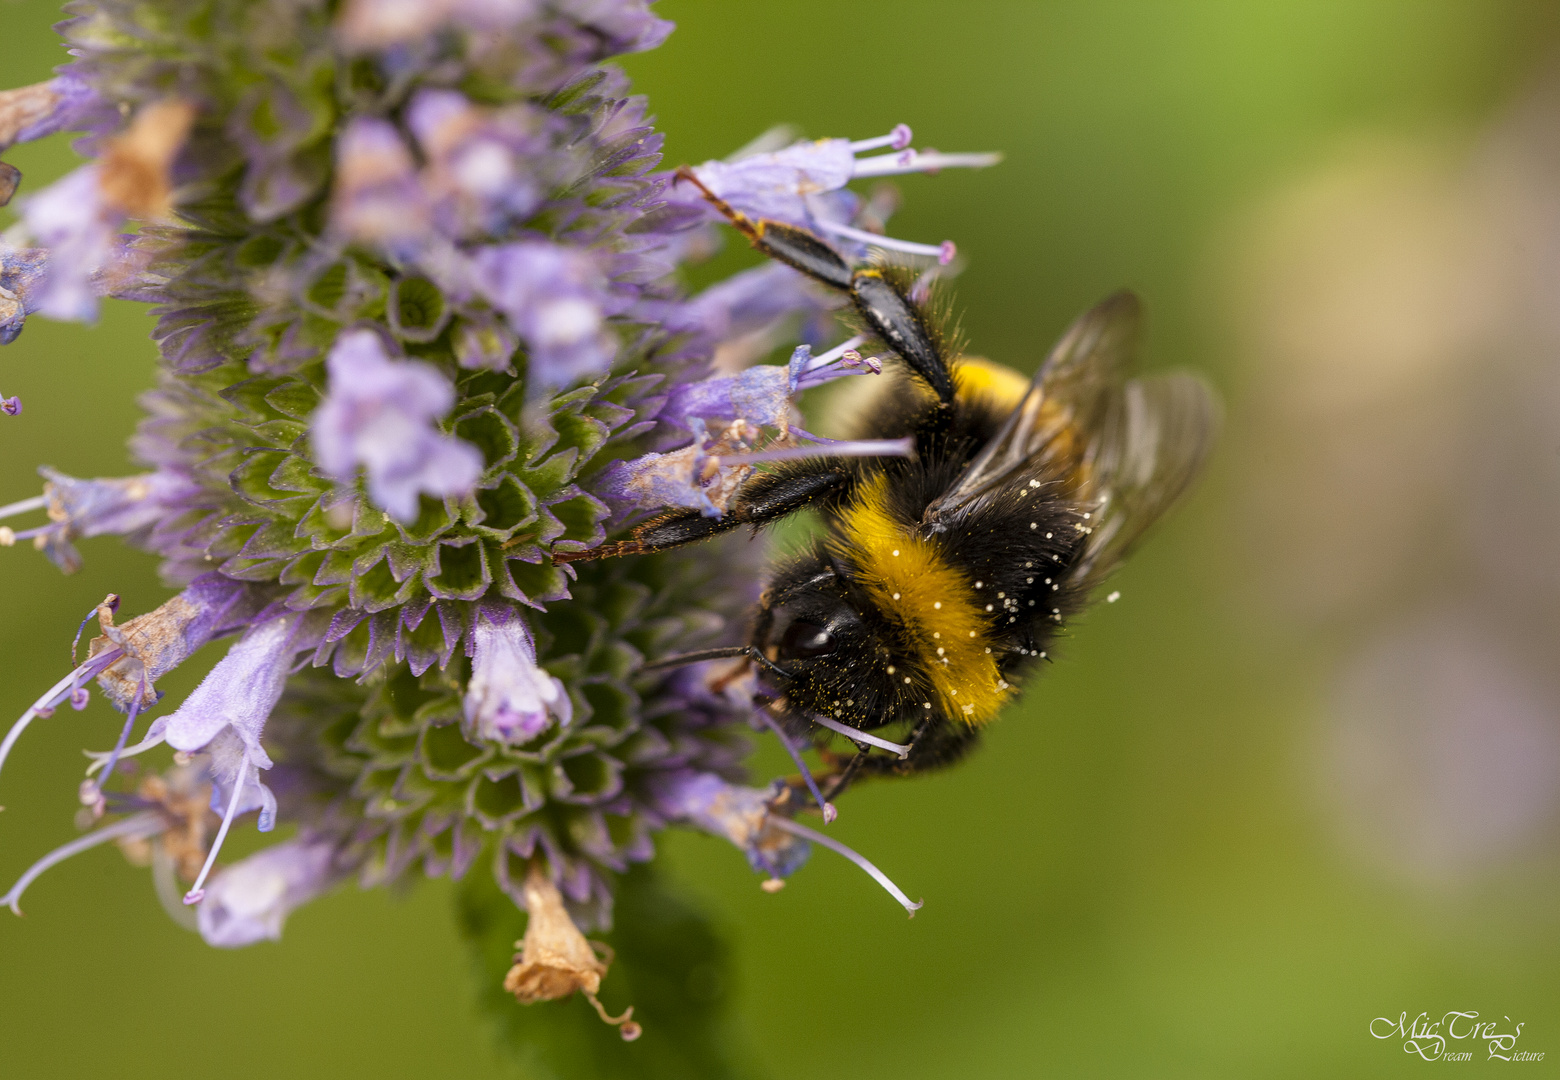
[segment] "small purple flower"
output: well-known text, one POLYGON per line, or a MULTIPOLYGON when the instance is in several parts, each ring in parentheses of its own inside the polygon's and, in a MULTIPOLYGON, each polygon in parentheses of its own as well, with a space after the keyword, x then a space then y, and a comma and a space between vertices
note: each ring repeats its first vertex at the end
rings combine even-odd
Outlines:
POLYGON ((527 241, 479 250, 472 259, 476 288, 502 313, 529 348, 528 385, 533 392, 559 388, 606 373, 615 355, 616 343, 604 326, 607 282, 591 254, 544 241, 527 241))
POLYGON ((383 119, 357 118, 341 133, 337 151, 336 185, 332 197, 331 222, 343 235, 362 242, 383 244, 393 249, 415 250, 429 231, 430 213, 425 193, 417 178, 411 154, 394 125, 383 119))
POLYGON ((165 515, 176 510, 181 499, 199 491, 187 478, 171 473, 157 472, 122 478, 76 479, 45 466, 39 469, 46 480, 43 496, 0 507, 0 519, 41 509, 48 511, 49 524, 18 532, 0 526, 0 546, 10 546, 19 540, 32 540, 63 573, 75 573, 83 561, 73 542, 77 538, 108 534, 125 535, 148 529, 165 515))
POLYGON ((621 506, 644 510, 677 507, 697 508, 706 516, 722 515, 730 498, 758 462, 813 457, 909 456, 914 445, 911 439, 838 441, 822 439, 793 425, 795 395, 800 391, 847 375, 880 373, 882 364, 874 357, 863 358, 854 348, 865 340, 858 336, 814 358, 808 345, 797 346, 787 366, 762 365, 676 387, 662 412, 661 421, 695 434, 693 443, 670 452, 652 452, 633 459, 613 463, 596 483, 597 491, 621 506), (779 434, 762 446, 766 428, 779 434))
POLYGON ((435 217, 441 229, 454 240, 499 234, 507 224, 524 220, 537 210, 549 189, 565 181, 574 169, 568 153, 552 153, 548 127, 556 124, 545 111, 522 104, 498 110, 480 109, 456 91, 424 89, 408 105, 407 122, 427 160, 422 183, 433 201, 435 217))
POLYGON ((467 736, 516 744, 526 743, 548 729, 555 720, 566 727, 572 717, 572 703, 562 682, 537 666, 534 641, 519 611, 506 605, 487 604, 481 607, 467 644, 473 663, 464 702, 467 736))
POLYGON ((336 845, 330 841, 293 839, 268 847, 226 868, 214 876, 196 910, 198 930, 209 945, 228 948, 242 947, 264 940, 280 940, 285 919, 294 909, 326 892, 345 876, 335 866, 336 845))
POLYGON ((795 314, 819 315, 839 307, 839 298, 813 285, 802 274, 780 263, 770 262, 733 276, 707 288, 689 301, 675 307, 664 320, 671 331, 694 334, 698 348, 709 349, 735 338, 764 330, 779 321, 795 314))
POLYGON ((90 321, 96 318, 98 299, 92 278, 110 262, 116 251, 114 240, 125 221, 124 213, 108 205, 102 196, 100 165, 95 163, 81 167, 22 202, 22 217, 28 234, 49 253, 46 274, 28 308, 48 317, 63 320, 90 321))
POLYGON ((40 248, 18 247, 0 241, 0 345, 12 343, 21 332, 26 316, 38 310, 38 299, 48 275, 48 252, 40 248))
POLYGON ((751 217, 768 218, 824 232, 846 242, 853 255, 863 255, 870 246, 938 259, 944 265, 956 254, 952 241, 931 245, 896 240, 850 224, 858 205, 843 189, 851 180, 917 172, 933 172, 952 167, 983 168, 1000 162, 1001 154, 979 153, 951 154, 910 149, 911 130, 901 123, 888 135, 854 142, 841 138, 801 141, 777 151, 752 154, 733 161, 708 161, 693 170, 706 189, 751 217), (860 152, 889 147, 890 153, 859 159, 860 152))
POLYGON ((272 761, 260 742, 266 721, 279 700, 299 648, 296 631, 301 617, 289 614, 250 628, 172 715, 153 724, 147 737, 160 736, 178 751, 211 755, 207 770, 213 781, 212 808, 224 816, 201 873, 186 898, 187 904, 199 901, 203 884, 235 816, 250 810, 260 810, 258 826, 263 833, 274 827, 276 800, 270 789, 260 781, 259 770, 272 768, 272 761))
POLYGON ((770 804, 784 791, 784 783, 778 782, 768 791, 731 784, 715 774, 705 772, 679 771, 659 779, 653 795, 657 809, 668 818, 684 821, 729 840, 743 851, 753 869, 780 878, 788 876, 805 862, 811 852, 808 842, 774 825, 778 817, 771 814, 770 804))
POLYGON ((718 375, 674 389, 660 418, 687 429, 689 420, 695 417, 710 424, 741 420, 755 425, 789 431, 794 417, 794 397, 802 390, 846 376, 881 372, 881 364, 875 357, 863 358, 855 348, 866 340, 857 336, 817 357, 812 356, 810 347, 804 344, 794 349, 788 365, 755 365, 732 375, 718 375))
POLYGON ((391 360, 379 335, 369 330, 350 330, 339 336, 326 361, 331 389, 314 415, 311 430, 316 459, 325 472, 344 482, 350 481, 358 465, 365 465, 370 498, 393 517, 406 523, 417 519, 419 492, 442 498, 470 493, 483 470, 482 456, 474 447, 437 430, 434 423, 452 408, 455 392, 448 379, 433 366, 417 361, 391 360))
POLYGON ((117 122, 117 111, 102 101, 86 82, 73 72, 67 71, 48 81, 0 92, 0 151, 15 143, 32 141, 62 131, 90 129, 103 130, 117 122))
POLYGON ((0 397, 0 413, 9 416, 13 416, 20 415, 22 411, 22 403, 19 396, 13 396, 11 397, 0 397))

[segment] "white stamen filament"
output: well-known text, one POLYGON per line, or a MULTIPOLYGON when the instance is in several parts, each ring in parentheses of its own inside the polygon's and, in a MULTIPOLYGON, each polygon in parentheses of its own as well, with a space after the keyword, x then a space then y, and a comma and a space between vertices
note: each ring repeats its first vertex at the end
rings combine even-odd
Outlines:
POLYGON ((888 750, 896 754, 900 760, 904 760, 912 748, 908 745, 895 743, 841 724, 830 718, 816 714, 811 717, 813 721, 860 744, 875 746, 888 750))
POLYGON ((897 150, 903 150, 908 146, 913 137, 912 130, 908 125, 902 123, 897 125, 889 134, 873 138, 851 142, 849 146, 850 151, 854 154, 887 146, 897 150))
POLYGON ((854 850, 830 837, 778 815, 770 815, 769 820, 775 826, 802 838, 822 845, 844 856, 870 875, 904 907, 911 918, 924 905, 924 901, 912 902, 898 886, 873 864, 854 850))
POLYGON ((806 446, 788 447, 744 453, 721 455, 713 459, 721 465, 801 459, 819 457, 872 457, 887 456, 910 457, 913 453, 914 441, 912 437, 892 440, 856 440, 844 441, 822 440, 806 446))
POLYGON ((13 724, 0 746, 0 770, 4 764, 14 744, 35 717, 67 700, 77 688, 119 659, 122 654, 119 649, 111 649, 77 667, 42 696, 13 724))
POLYGON ((831 824, 837 817, 837 809, 830 803, 825 801, 809 769, 797 748, 785 732, 769 713, 760 709, 757 714, 764 724, 772 731, 793 760, 820 809, 825 825, 831 824))
POLYGON ((853 178, 868 176, 881 176, 930 171, 953 167, 982 168, 997 164, 1004 158, 1001 153, 942 153, 934 151, 921 152, 912 150, 857 160, 854 164, 853 178))
POLYGON ((870 339, 867 335, 856 335, 822 354, 811 358, 802 371, 802 375, 815 371, 843 357, 844 353, 850 350, 855 349, 870 339))
MULTIPOLYGON (((165 741, 162 733, 144 739, 135 745, 127 747, 119 752, 118 757, 122 759, 136 756, 162 745, 165 741)), ((105 766, 113 755, 113 751, 84 751, 85 755, 92 759, 92 764, 88 767, 86 775, 90 777, 105 766)))
POLYGON ((103 766, 102 776, 96 783, 99 792, 109 779, 116 764, 123 752, 140 710, 140 705, 146 690, 144 679, 131 704, 127 718, 116 743, 103 766))
POLYGON ((939 245, 932 245, 900 240, 852 227, 820 220, 819 227, 824 231, 884 249, 937 258, 941 266, 951 262, 956 254, 956 249, 952 241, 945 241, 939 245))
POLYGON ((18 501, 0 508, 0 519, 6 518, 41 509, 45 509, 47 505, 46 497, 40 496, 18 501))
POLYGON ((204 895, 203 885, 211 869, 233 821, 247 777, 247 770, 251 767, 246 753, 239 767, 232 795, 216 836, 196 880, 184 897, 184 904, 189 905, 198 904, 204 895))
POLYGON ((156 812, 145 812, 125 819, 83 836, 52 851, 29 867, 6 894, 0 898, 0 903, 10 908, 14 914, 21 915, 19 901, 23 893, 34 880, 53 866, 75 855, 107 842, 123 838, 143 838, 164 831, 166 824, 156 812))

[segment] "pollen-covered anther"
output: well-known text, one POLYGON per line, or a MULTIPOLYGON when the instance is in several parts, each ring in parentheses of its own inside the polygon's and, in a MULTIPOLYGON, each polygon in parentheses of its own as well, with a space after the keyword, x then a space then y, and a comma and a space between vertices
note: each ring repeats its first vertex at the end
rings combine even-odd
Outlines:
POLYGON ((584 995, 604 1022, 618 1027, 625 1041, 633 1041, 642 1031, 632 1020, 632 1006, 617 1018, 609 1015, 596 996, 611 961, 610 949, 606 958, 600 957, 569 916, 558 888, 554 885, 540 861, 531 863, 523 888, 529 918, 525 935, 517 945, 519 951, 514 965, 505 976, 503 987, 523 1004, 562 998, 578 991, 584 995))
POLYGON ((194 105, 177 99, 169 99, 146 105, 135 117, 127 131, 110 141, 100 161, 99 184, 105 202, 131 216, 146 220, 167 219, 171 212, 171 166, 188 137, 196 115, 194 105))

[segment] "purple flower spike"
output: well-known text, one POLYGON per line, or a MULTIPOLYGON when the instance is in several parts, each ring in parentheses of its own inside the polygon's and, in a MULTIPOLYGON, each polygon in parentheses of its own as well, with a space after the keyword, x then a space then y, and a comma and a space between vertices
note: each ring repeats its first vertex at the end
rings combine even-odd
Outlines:
POLYGON ((206 942, 217 947, 238 948, 266 940, 280 940, 285 919, 294 909, 326 892, 345 875, 334 867, 335 845, 329 841, 295 839, 268 847, 224 869, 213 878, 196 911, 198 929, 206 942))
POLYGON ((572 718, 572 703, 562 682, 537 666, 534 641, 519 611, 505 605, 487 604, 481 608, 467 645, 474 664, 464 701, 467 736, 516 744, 527 743, 557 722, 566 727, 572 718))
POLYGON ((779 817, 770 813, 770 802, 784 785, 767 791, 731 784, 713 773, 681 771, 662 778, 655 787, 654 798, 658 809, 669 818, 685 821, 716 835, 725 837, 743 851, 753 869, 782 879, 797 870, 807 859, 811 849, 805 841, 777 826, 779 817))
POLYGON ((529 348, 528 386, 532 392, 564 387, 606 373, 615 354, 616 342, 605 329, 606 281, 591 255, 539 240, 482 249, 474 256, 475 286, 507 319, 529 348))
POLYGON ((22 411, 22 403, 19 396, 13 396, 8 398, 0 397, 0 413, 10 416, 20 415, 22 411))
POLYGON ((327 358, 330 392, 313 417, 311 430, 317 462, 327 473, 346 483, 360 464, 366 467, 368 492, 375 503, 396 519, 407 523, 417 518, 419 492, 439 497, 470 493, 484 469, 481 454, 472 446, 438 431, 433 423, 451 409, 455 393, 448 379, 434 367, 423 362, 391 360, 380 337, 368 329, 343 332, 327 358))

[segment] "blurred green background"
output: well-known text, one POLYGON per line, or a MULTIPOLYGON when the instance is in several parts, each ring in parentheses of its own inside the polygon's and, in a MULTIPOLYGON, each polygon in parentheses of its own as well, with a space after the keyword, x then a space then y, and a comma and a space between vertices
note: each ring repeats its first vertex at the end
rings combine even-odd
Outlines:
MULTIPOLYGON (((1371 1018, 1462 1009, 1525 1024, 1519 1047, 1560 1061, 1559 695, 1551 669, 1560 632, 1560 402, 1555 290, 1560 277, 1560 111, 1548 70, 1560 33, 1552 5, 1505 0, 1318 0, 969 3, 663 0, 679 28, 664 48, 626 64, 666 130, 668 164, 722 156, 777 121, 861 139, 908 121, 920 146, 1007 153, 996 170, 907 178, 895 236, 957 242, 969 265, 956 287, 976 349, 1029 371, 1071 316, 1120 285, 1137 288, 1148 303, 1147 363, 1201 369, 1224 391, 1230 419, 1210 476, 1120 577, 1121 602, 1093 611, 975 759, 946 775, 852 792, 836 830, 927 904, 912 923, 857 870, 824 852, 772 897, 727 844, 684 833, 661 839, 663 865, 731 938, 737 959, 734 1010, 764 1072, 775 1077, 1156 1076, 1372 1076, 1435 1068, 1368 1034, 1371 1018)), ((281 944, 221 953, 168 923, 145 871, 102 849, 55 870, 28 892, 26 919, 0 921, 0 1076, 511 1076, 479 1014, 447 882, 420 883, 403 895, 345 890, 296 913, 281 944)), ((0 391, 23 397, 26 413, 0 423, 0 502, 35 494, 40 462, 80 475, 118 475, 154 360, 143 312, 120 303, 93 329, 36 321, 0 357, 0 391)), ((85 542, 86 570, 66 580, 31 550, 0 551, 0 715, 13 716, 64 670, 75 623, 111 589, 139 612, 163 598, 151 562, 107 540, 85 542)), ((110 746, 118 722, 101 704, 35 724, 0 777, 0 878, 70 836, 82 747, 110 746)), ((60 60, 51 3, 12 0, 0 8, 0 82, 35 82, 60 60)), ((71 166, 60 138, 8 153, 35 189, 71 166)), ((164 685, 176 699, 202 674, 192 667, 164 685)), ((772 746, 756 762, 760 773, 784 768, 772 746)))

